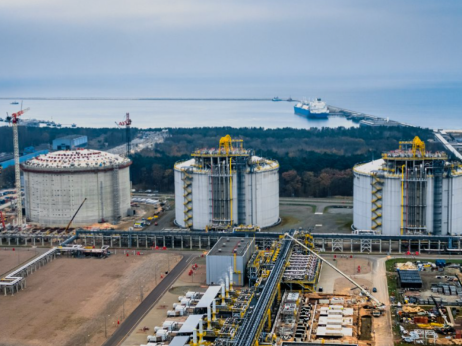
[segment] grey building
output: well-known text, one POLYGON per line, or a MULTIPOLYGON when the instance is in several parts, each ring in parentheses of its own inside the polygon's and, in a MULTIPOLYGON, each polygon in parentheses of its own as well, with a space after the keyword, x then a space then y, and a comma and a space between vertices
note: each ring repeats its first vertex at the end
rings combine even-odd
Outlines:
POLYGON ((88 142, 87 136, 83 135, 68 135, 68 136, 57 138, 53 141, 53 150, 73 150, 77 148, 84 148, 87 146, 87 142, 88 142))
POLYGON ((226 277, 233 273, 233 284, 240 286, 244 284, 246 273, 246 267, 250 258, 255 251, 255 243, 254 238, 238 238, 222 237, 209 252, 206 257, 206 277, 208 285, 215 284, 219 284, 221 280, 224 282, 226 277))

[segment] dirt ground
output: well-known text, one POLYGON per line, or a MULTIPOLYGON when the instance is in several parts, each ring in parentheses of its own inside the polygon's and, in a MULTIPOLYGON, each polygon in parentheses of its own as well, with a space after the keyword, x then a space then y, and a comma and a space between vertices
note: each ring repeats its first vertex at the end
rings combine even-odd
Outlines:
POLYGON ((0 276, 1 276, 11 271, 18 266, 33 257, 44 252, 44 249, 32 248, 15 248, 15 251, 11 250, 14 248, 0 248, 0 276))
POLYGON ((363 274, 367 274, 371 272, 371 260, 364 258, 350 258, 349 254, 342 257, 341 255, 337 255, 336 261, 337 263, 337 268, 344 272, 345 274, 350 275, 363 274), (360 267, 360 271, 358 274, 358 267, 360 267))
POLYGON ((182 259, 180 255, 172 253, 146 252, 138 257, 131 252, 128 258, 121 250, 106 259, 88 258, 77 259, 73 258, 60 258, 52 262, 27 278, 27 289, 12 296, 0 297, 1 312, 0 319, 0 328, 1 332, 0 345, 32 346, 39 345, 101 345, 105 339, 105 315, 108 336, 112 334, 117 326, 117 321, 123 319, 123 310, 126 318, 140 302, 141 295, 145 298, 160 280, 161 273, 171 268, 182 259))
POLYGON ((188 275, 191 267, 187 268, 172 286, 171 288, 144 318, 129 336, 122 344, 122 346, 138 346, 146 343, 148 335, 152 335, 154 326, 161 326, 165 320, 184 321, 186 317, 181 317, 167 318, 167 310, 172 310, 173 303, 178 303, 178 296, 182 295, 184 296, 188 291, 203 292, 207 290, 206 279, 206 274, 205 257, 201 257, 198 254, 198 258, 194 259, 191 263, 200 266, 194 272, 193 276, 188 275), (148 327, 149 330, 144 331, 142 327, 148 327))

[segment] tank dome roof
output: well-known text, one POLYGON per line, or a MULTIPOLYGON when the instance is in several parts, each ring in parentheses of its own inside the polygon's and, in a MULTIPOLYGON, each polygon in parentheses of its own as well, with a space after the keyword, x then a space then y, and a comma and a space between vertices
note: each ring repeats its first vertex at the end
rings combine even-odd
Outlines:
POLYGON ((77 150, 57 151, 43 155, 38 156, 22 164, 22 168, 25 170, 32 169, 38 169, 42 171, 50 170, 54 171, 59 170, 87 170, 112 169, 115 167, 121 168, 129 166, 132 162, 127 158, 102 151, 86 149, 77 150))

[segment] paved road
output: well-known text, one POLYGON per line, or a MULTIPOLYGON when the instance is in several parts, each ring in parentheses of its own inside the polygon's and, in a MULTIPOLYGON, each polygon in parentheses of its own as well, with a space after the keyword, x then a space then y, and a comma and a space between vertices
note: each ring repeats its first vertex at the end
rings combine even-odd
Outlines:
POLYGON ((158 284, 145 299, 127 318, 116 331, 103 345, 106 346, 119 346, 124 340, 133 330, 144 317, 162 297, 182 273, 190 264, 192 260, 196 255, 192 254, 185 254, 182 259, 165 278, 165 279, 158 284))

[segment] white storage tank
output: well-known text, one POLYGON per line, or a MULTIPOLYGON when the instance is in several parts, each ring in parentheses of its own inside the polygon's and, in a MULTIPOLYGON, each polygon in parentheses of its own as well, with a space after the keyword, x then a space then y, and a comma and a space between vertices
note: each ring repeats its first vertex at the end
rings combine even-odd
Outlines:
POLYGON ((175 186, 175 221, 178 226, 199 230, 203 230, 210 227, 217 228, 231 228, 237 225, 251 225, 263 228, 273 226, 279 222, 279 166, 278 162, 253 155, 253 151, 245 149, 241 140, 233 140, 229 135, 222 138, 218 149, 201 149, 192 153, 193 159, 177 163, 174 168, 175 186))
POLYGON ((63 227, 67 225, 86 197, 86 200, 73 221, 73 226, 86 226, 101 222, 116 222, 122 217, 127 216, 130 206, 130 180, 129 167, 132 163, 128 158, 96 150, 81 150, 58 151, 36 157, 22 164, 21 168, 24 174, 25 190, 25 209, 27 221, 46 227, 63 227))
POLYGON ((451 235, 458 235, 462 233, 462 172, 462 168, 456 163, 450 162, 444 152, 429 152, 425 150, 425 145, 417 136, 413 141, 401 142, 399 149, 383 154, 381 159, 358 165, 354 167, 354 214, 353 227, 358 230, 369 230, 385 235, 416 234, 451 235))

